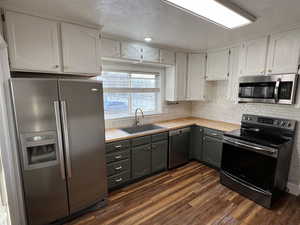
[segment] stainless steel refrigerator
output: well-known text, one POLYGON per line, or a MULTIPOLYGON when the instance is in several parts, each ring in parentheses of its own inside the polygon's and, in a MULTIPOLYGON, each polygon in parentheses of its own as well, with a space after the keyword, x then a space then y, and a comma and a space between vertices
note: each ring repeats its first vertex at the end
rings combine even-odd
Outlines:
POLYGON ((85 80, 57 79, 12 78, 10 82, 15 116, 23 183, 28 222, 29 225, 44 225, 49 223, 74 214, 93 205, 101 202, 105 204, 107 195, 107 187, 105 157, 105 137, 102 84, 95 81, 85 80))

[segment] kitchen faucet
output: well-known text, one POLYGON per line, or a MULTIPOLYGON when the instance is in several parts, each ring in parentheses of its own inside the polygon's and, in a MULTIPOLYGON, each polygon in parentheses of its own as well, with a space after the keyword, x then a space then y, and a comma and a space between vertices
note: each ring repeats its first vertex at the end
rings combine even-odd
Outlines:
POLYGON ((139 126, 142 125, 140 120, 138 116, 138 111, 140 111, 142 116, 142 118, 144 118, 144 114, 142 109, 141 108, 137 108, 135 111, 135 126, 139 126))

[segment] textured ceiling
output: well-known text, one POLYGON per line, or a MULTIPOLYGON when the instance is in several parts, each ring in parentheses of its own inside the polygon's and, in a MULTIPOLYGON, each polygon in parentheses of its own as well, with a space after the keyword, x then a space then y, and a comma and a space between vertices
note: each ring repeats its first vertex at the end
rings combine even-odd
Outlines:
POLYGON ((162 3, 158 0, 0 0, 0 6, 23 10, 43 15, 54 16, 80 21, 87 23, 104 25, 103 32, 109 34, 142 41, 145 36, 151 36, 156 44, 166 45, 195 50, 230 43, 245 37, 256 36, 275 29, 284 27, 293 24, 300 23, 300 0, 233 0, 238 4, 259 18, 254 24, 233 30, 226 30, 203 20, 185 13, 177 9, 162 3))

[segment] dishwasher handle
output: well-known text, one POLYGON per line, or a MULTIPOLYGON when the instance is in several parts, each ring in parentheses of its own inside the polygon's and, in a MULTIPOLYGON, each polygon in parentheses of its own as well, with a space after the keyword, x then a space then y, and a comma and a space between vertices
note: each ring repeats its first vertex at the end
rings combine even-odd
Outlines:
POLYGON ((190 127, 186 127, 184 128, 183 128, 175 130, 169 131, 169 136, 173 136, 182 134, 187 133, 191 131, 191 128, 190 127))

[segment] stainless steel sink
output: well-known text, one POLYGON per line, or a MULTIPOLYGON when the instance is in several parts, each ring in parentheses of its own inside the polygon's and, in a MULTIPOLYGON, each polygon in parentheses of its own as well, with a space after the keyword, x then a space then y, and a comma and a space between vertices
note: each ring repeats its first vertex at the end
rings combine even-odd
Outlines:
POLYGON ((164 128, 153 124, 147 124, 145 125, 138 126, 123 128, 121 128, 121 130, 126 132, 130 134, 138 133, 143 132, 159 129, 160 129, 164 128))

